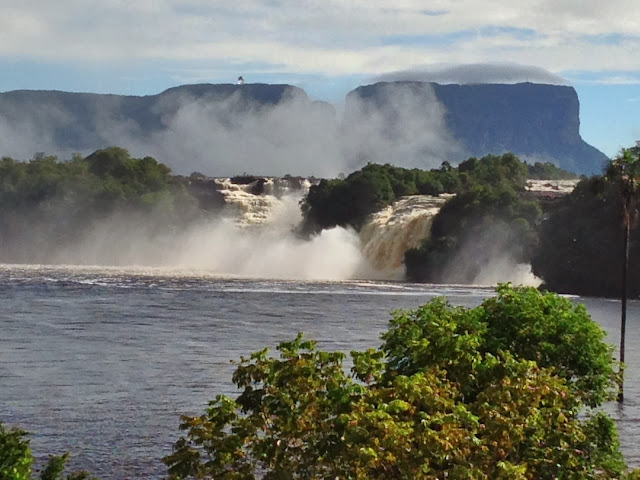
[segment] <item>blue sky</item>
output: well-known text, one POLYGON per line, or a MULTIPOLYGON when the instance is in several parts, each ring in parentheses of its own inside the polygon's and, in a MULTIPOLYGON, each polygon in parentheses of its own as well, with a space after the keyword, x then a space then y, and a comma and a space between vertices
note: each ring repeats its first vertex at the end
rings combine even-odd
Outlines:
MULTIPOLYGON (((0 91, 19 89, 51 89, 140 95, 157 93, 174 85, 198 82, 231 83, 241 74, 249 82, 290 83, 304 88, 312 97, 339 103, 347 91, 389 72, 423 70, 432 72, 448 66, 471 64, 533 65, 562 78, 577 89, 581 104, 581 133, 584 139, 610 156, 640 137, 640 3, 635 0, 530 0, 523 2, 500 0, 397 0, 393 2, 373 0, 235 0, 92 0, 0 0, 0 91)), ((523 68, 523 80, 544 81, 544 77, 530 77, 523 68)), ((474 81, 463 75, 457 81, 474 81)))

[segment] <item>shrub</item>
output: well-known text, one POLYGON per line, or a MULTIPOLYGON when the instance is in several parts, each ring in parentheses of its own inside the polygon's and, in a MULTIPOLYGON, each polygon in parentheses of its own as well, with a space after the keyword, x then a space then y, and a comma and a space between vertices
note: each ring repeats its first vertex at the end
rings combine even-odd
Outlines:
POLYGON ((604 413, 584 412, 585 405, 600 405, 615 385, 614 364, 610 348, 603 343, 603 333, 583 308, 556 295, 505 285, 499 287, 496 296, 471 309, 451 306, 441 298, 415 310, 395 312, 380 348, 351 353, 352 373, 345 372, 343 353, 317 350, 315 342, 299 337, 278 346, 279 357, 271 357, 266 349, 241 359, 232 379, 242 392, 234 399, 219 395, 200 417, 183 417, 181 428, 187 432, 174 446, 174 452, 165 458, 171 478, 264 479, 472 479, 611 479, 625 476, 615 425, 604 413))

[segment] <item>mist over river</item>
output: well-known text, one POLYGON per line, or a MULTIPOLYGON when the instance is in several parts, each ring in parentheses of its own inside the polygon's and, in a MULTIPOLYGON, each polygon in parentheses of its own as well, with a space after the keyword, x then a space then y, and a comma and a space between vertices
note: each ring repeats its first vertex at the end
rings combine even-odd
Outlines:
MULTIPOLYGON (((178 423, 180 414, 200 414, 217 393, 237 394, 230 379, 234 368, 230 361, 266 346, 274 347, 280 341, 293 339, 299 330, 319 342, 319 348, 346 351, 378 346, 393 309, 416 307, 444 294, 455 305, 474 306, 493 293, 492 288, 356 281, 328 282, 249 279, 209 275, 196 270, 90 267, 0 265, 0 421, 31 431, 31 445, 36 455, 70 451, 72 469, 86 469, 102 479, 161 478, 167 471, 159 459, 171 452, 172 443, 179 437, 178 423)), ((610 404, 605 407, 617 421, 627 463, 640 467, 640 342, 638 335, 640 303, 629 303, 627 334, 627 363, 624 405, 610 404)), ((585 302, 594 319, 603 326, 613 344, 619 341, 620 302, 602 299, 575 297, 574 301, 585 302)))

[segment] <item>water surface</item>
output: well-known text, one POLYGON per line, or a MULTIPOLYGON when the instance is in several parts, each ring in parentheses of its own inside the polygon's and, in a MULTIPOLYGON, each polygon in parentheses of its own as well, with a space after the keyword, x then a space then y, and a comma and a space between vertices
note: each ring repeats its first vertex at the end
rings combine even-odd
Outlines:
MULTIPOLYGON (((380 333, 386 328, 392 309, 414 308, 444 294, 456 305, 475 306, 494 292, 488 288, 369 282, 295 282, 211 276, 201 272, 131 268, 18 266, 0 265, 0 421, 32 431, 32 446, 36 454, 72 452, 71 467, 90 470, 102 479, 159 478, 167 472, 159 458, 171 452, 171 446, 179 435, 178 426, 180 414, 199 414, 216 393, 237 394, 230 379, 234 368, 230 361, 253 351, 291 339, 300 331, 319 341, 320 348, 346 351, 378 346, 380 333)), ((610 405, 606 408, 618 421, 627 462, 640 465, 640 381, 637 331, 639 306, 631 302, 628 318, 626 401, 622 407, 610 405)), ((611 342, 618 344, 619 301, 575 298, 586 303, 593 316, 611 336, 611 342)))

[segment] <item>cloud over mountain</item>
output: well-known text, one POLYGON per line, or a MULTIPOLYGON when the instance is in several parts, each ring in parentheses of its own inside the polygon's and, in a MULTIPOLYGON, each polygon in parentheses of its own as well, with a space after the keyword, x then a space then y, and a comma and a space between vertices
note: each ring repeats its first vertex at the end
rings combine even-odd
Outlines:
POLYGON ((567 80, 540 67, 515 64, 495 63, 473 63, 475 64, 442 66, 438 67, 429 66, 384 74, 377 76, 374 81, 410 81, 433 82, 443 84, 466 84, 487 83, 508 84, 528 82, 555 85, 569 85, 567 80))
POLYGON ((160 63, 164 68, 193 69, 220 73, 246 66, 254 72, 300 72, 329 75, 365 73, 374 74, 409 68, 414 65, 482 62, 495 57, 507 62, 524 62, 540 65, 554 72, 583 70, 600 71, 610 69, 640 71, 640 56, 635 54, 640 48, 640 4, 634 0, 586 0, 578 4, 569 0, 533 0, 523 3, 484 0, 434 1, 426 9, 423 1, 414 0, 390 3, 377 0, 287 2, 267 0, 249 0, 238 3, 197 0, 186 2, 179 0, 95 0, 88 10, 83 0, 68 0, 64 2, 38 2, 19 0, 4 0, 0 27, 0 57, 67 62, 109 66, 160 63))

